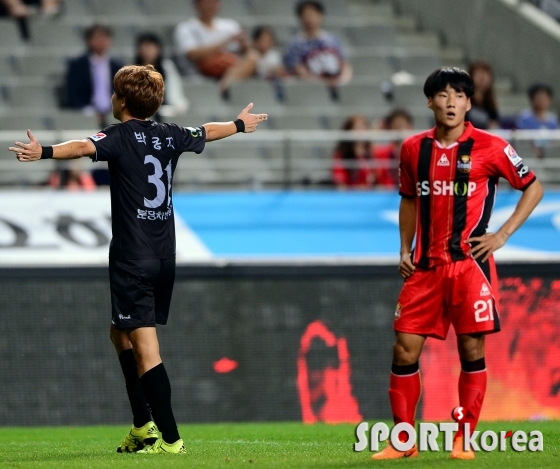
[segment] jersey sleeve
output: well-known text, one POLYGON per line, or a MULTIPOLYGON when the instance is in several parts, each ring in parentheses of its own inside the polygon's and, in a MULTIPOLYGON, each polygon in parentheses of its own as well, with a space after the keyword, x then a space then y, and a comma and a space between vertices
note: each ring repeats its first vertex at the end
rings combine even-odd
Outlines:
POLYGON ((491 164, 494 175, 508 180, 512 187, 519 190, 524 190, 537 179, 533 172, 517 153, 513 147, 504 140, 497 138, 493 146, 491 164))
POLYGON ((416 198, 416 191, 414 173, 412 162, 410 157, 411 155, 409 144, 405 141, 401 148, 399 171, 399 193, 402 197, 409 198, 416 198))
POLYGON ((181 152, 193 152, 199 154, 204 150, 206 141, 206 132, 204 126, 196 127, 182 127, 175 125, 173 125, 174 132, 176 136, 175 138, 178 145, 177 150, 181 152))
POLYGON ((96 134, 87 138, 96 146, 96 154, 93 160, 94 162, 101 161, 111 161, 115 160, 123 153, 122 144, 122 139, 118 125, 111 125, 96 134))

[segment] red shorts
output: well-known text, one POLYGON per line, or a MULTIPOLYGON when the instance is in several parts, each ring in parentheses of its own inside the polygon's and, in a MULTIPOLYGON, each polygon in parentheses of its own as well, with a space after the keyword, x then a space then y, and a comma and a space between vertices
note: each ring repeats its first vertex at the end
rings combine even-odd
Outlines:
POLYGON ((446 338, 451 323, 457 334, 491 333, 500 331, 500 324, 498 314, 497 275, 493 257, 483 263, 470 258, 465 260, 454 262, 429 269, 417 269, 405 282, 400 294, 394 318, 394 329, 399 332, 421 335, 442 339, 446 338))

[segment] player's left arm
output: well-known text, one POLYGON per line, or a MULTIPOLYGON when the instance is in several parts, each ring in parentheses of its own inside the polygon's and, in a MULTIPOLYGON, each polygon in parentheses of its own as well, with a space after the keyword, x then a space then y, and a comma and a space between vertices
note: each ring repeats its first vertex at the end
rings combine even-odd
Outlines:
MULTIPOLYGON (((52 158, 57 159, 75 159, 87 156, 92 158, 96 153, 96 149, 93 143, 87 139, 82 140, 73 140, 52 146, 52 158)), ((15 142, 16 147, 9 147, 9 150, 16 153, 17 159, 21 162, 27 162, 36 161, 45 157, 44 153, 44 149, 29 129, 27 133, 29 139, 29 143, 15 142)))
MULTIPOLYGON (((229 137, 239 132, 236 123, 232 121, 230 122, 219 122, 207 123, 202 126, 205 128, 206 138, 207 142, 218 140, 229 137)), ((238 115, 238 119, 242 121, 244 127, 242 131, 245 133, 251 133, 256 131, 259 123, 267 120, 268 116, 267 114, 252 114, 249 112, 253 107, 253 103, 251 103, 238 115)))
POLYGON ((470 251, 475 259, 482 257, 482 262, 484 262, 498 249, 505 245, 508 239, 527 219, 541 200, 544 192, 542 186, 539 181, 535 179, 531 185, 525 189, 513 213, 496 233, 490 233, 483 236, 470 238, 465 241, 468 243, 479 243, 470 251))

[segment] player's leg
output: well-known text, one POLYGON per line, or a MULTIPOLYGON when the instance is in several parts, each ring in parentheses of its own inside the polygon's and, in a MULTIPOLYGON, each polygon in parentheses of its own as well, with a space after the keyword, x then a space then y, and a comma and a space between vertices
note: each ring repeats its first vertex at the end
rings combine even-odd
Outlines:
MULTIPOLYGON (((183 443, 179 435, 171 404, 171 388, 168 376, 159 353, 159 345, 155 327, 142 327, 128 331, 139 366, 140 381, 149 404, 155 421, 162 434, 162 438, 157 440, 153 446, 145 449, 144 452, 153 453, 181 453, 185 451, 183 443)), ((175 275, 175 259, 157 260, 157 274, 152 282, 153 290, 155 323, 163 325, 167 323, 175 275)))
POLYGON ((163 452, 176 453, 185 451, 183 442, 180 438, 177 426, 171 406, 171 387, 169 379, 159 353, 159 345, 155 327, 141 327, 127 331, 139 367, 140 383, 150 407, 154 420, 162 434, 162 439, 157 441, 152 447, 147 448, 141 452, 163 452))
MULTIPOLYGON (((395 424, 405 422, 414 426, 417 406, 421 395, 421 380, 419 366, 419 358, 427 336, 445 338, 448 325, 443 318, 443 300, 438 280, 439 276, 437 269, 432 269, 428 271, 417 270, 410 278, 406 280, 400 295, 395 315, 394 326, 396 333, 396 340, 393 350, 393 361, 391 369, 389 393, 392 412, 395 424)), ((391 459, 407 457, 416 457, 418 453, 416 446, 408 452, 401 452, 388 445, 384 450, 373 455, 371 459, 391 459)))
POLYGON ((111 261, 109 267, 113 318, 110 328, 110 337, 118 356, 119 361, 125 380, 125 384, 133 416, 133 424, 129 432, 117 449, 117 452, 135 452, 142 449, 147 445, 153 444, 158 438, 157 428, 153 421, 142 389, 140 385, 137 363, 132 350, 132 345, 125 331, 114 326, 120 322, 119 315, 130 316, 121 312, 131 310, 130 297, 124 286, 128 273, 119 262, 111 261))
POLYGON ((485 263, 480 263, 472 259, 456 262, 453 267, 455 271, 453 277, 455 282, 449 290, 450 316, 457 335, 457 344, 461 365, 461 371, 458 384, 459 392, 459 404, 464 410, 464 417, 455 436, 455 442, 451 457, 461 459, 473 459, 475 455, 474 451, 464 449, 464 440, 465 424, 469 424, 470 434, 474 431, 478 421, 486 392, 487 378, 485 359, 485 335, 500 330, 497 306, 497 297, 494 293, 494 286, 497 280, 493 259, 485 263))

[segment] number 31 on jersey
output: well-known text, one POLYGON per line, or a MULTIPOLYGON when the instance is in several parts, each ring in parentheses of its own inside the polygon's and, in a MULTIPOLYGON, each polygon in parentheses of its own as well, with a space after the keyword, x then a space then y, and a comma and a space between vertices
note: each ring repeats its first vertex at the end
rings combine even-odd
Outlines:
MULTIPOLYGON (((158 208, 164 203, 166 196, 166 189, 165 185, 161 179, 163 175, 162 167, 160 161, 152 155, 146 155, 145 157, 144 164, 152 164, 154 168, 154 174, 148 176, 148 182, 156 186, 157 193, 155 199, 150 199, 144 198, 144 205, 148 208, 158 208)), ((167 203, 169 207, 171 204, 171 193, 172 171, 171 160, 165 169, 167 173, 167 203)))

